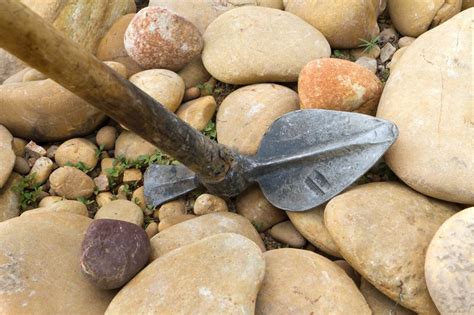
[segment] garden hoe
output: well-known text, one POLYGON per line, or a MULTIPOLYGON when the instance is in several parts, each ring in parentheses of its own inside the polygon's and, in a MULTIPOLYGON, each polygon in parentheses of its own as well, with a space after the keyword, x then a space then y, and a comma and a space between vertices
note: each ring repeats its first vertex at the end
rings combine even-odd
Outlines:
POLYGON ((361 114, 324 110, 301 110, 288 113, 275 121, 265 135, 255 156, 244 156, 222 145, 215 143, 184 122, 130 82, 120 76, 77 44, 61 35, 54 27, 44 22, 41 17, 16 0, 1 0, 0 5, 0 46, 85 100, 182 163, 177 165, 151 165, 146 172, 144 182, 145 196, 149 204, 155 206, 186 193, 202 185, 212 193, 227 197, 236 196, 253 182, 258 183, 266 198, 278 208, 293 211, 304 211, 320 205, 345 189, 368 170, 379 159, 395 140, 398 134, 396 126, 388 121, 361 114))

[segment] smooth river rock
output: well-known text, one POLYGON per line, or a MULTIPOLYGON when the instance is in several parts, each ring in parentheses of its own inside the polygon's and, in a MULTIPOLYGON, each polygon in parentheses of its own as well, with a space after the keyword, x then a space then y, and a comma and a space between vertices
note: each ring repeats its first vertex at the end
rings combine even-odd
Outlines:
POLYGON ((430 295, 441 314, 451 315, 452 314, 470 314, 474 313, 474 246, 473 238, 474 234, 474 206, 457 213, 443 223, 434 236, 429 246, 426 254, 425 269, 425 274, 427 285, 430 295))
POLYGON ((153 69, 136 73, 129 78, 130 82, 131 82, 149 95, 160 103, 171 112, 175 112, 181 103, 184 95, 185 87, 184 81, 179 75, 172 71, 164 69, 153 69))
POLYGON ((437 26, 454 16, 461 10, 462 0, 453 0, 449 1, 439 0, 388 0, 388 10, 390 14, 391 20, 395 28, 403 35, 408 36, 417 37, 428 30, 430 28, 437 26))
POLYGON ((385 155, 386 162, 398 177, 415 190, 436 198, 464 204, 474 204, 474 160, 473 156, 474 122, 473 108, 474 90, 472 86, 473 61, 472 54, 472 19, 474 7, 460 13, 448 21, 421 36, 408 47, 397 63, 385 86, 378 109, 377 116, 391 121, 397 125, 400 134, 396 142, 385 155))
POLYGON ((144 222, 144 217, 143 212, 140 207, 133 202, 126 200, 114 200, 107 203, 100 208, 95 215, 94 219, 109 219, 125 221, 137 225, 141 227, 144 222))
POLYGON ((130 161, 137 160, 141 156, 149 156, 153 155, 156 151, 157 147, 148 142, 136 134, 130 131, 123 131, 119 136, 116 141, 115 146, 115 157, 123 156, 125 158, 130 161))
POLYGON ((154 69, 163 68, 177 71, 181 69, 195 57, 199 55, 203 46, 203 40, 199 31, 193 24, 174 12, 161 7, 149 6, 139 11, 133 18, 128 26, 124 36, 124 45, 128 55, 142 67, 146 69, 154 69))
POLYGON ((82 275, 80 266, 81 244, 86 230, 92 220, 86 217, 72 214, 56 213, 42 213, 24 217, 15 218, 0 224, 0 314, 103 314, 114 295, 114 292, 97 289, 82 275))
POLYGON ((328 1, 306 0, 286 0, 285 10, 300 17, 312 25, 322 33, 326 37, 332 48, 356 48, 362 43, 361 38, 369 41, 377 36, 379 32, 379 28, 377 24, 377 19, 379 11, 379 0, 336 0, 328 1))
POLYGON ((115 297, 107 309, 105 315, 116 314, 235 314, 249 315, 254 314, 256 297, 265 273, 265 262, 259 248, 255 243, 240 235, 229 233, 225 233, 209 237, 175 250, 155 260, 130 281, 115 297))
POLYGON ((301 212, 293 212, 287 211, 286 213, 297 230, 311 243, 318 248, 326 253, 336 257, 341 257, 338 249, 327 229, 324 224, 324 211, 326 204, 322 205, 307 211, 301 212))
POLYGON ((15 165, 15 153, 12 146, 13 142, 13 137, 11 134, 4 126, 0 125, 0 189, 4 186, 11 174, 15 165))
POLYGON ((150 240, 152 248, 151 259, 156 259, 175 249, 192 243, 215 234, 228 233, 234 233, 243 235, 257 244, 261 251, 265 250, 264 244, 259 234, 247 219, 234 213, 228 212, 218 212, 205 215, 176 224, 159 233, 150 240))
POLYGON ((416 192, 402 184, 391 182, 376 182, 356 187, 332 199, 326 206, 324 215, 325 225, 345 260, 365 278, 379 290, 396 302, 418 313, 436 314, 436 308, 429 295, 424 278, 424 270, 425 252, 433 236, 442 223, 455 213, 459 207, 427 197, 416 192))
POLYGON ((100 111, 50 79, 33 81, 0 85, 0 123, 9 129, 11 133, 17 137, 39 141, 57 141, 91 133, 96 128, 105 120, 105 115, 100 111))
POLYGON ((52 172, 49 179, 51 187, 58 195, 67 199, 76 199, 81 197, 88 198, 94 193, 94 189, 95 185, 93 180, 86 174, 80 170, 74 167, 69 166, 65 166, 59 168, 52 172))
POLYGON ((81 267, 84 274, 93 284, 100 288, 107 289, 113 289, 121 287, 126 283, 144 267, 148 261, 150 249, 148 236, 142 228, 134 224, 125 221, 105 219, 94 220, 89 226, 82 243, 81 267))
POLYGON ((149 6, 159 6, 170 10, 178 14, 194 24, 198 28, 201 33, 203 33, 211 22, 224 12, 246 5, 253 5, 276 8, 277 9, 282 9, 283 5, 282 0, 188 0, 184 1, 168 0, 150 0, 149 6))
POLYGON ((64 166, 69 163, 73 164, 82 163, 89 169, 93 169, 97 165, 98 159, 97 152, 98 148, 95 144, 88 140, 83 138, 75 138, 67 141, 61 144, 57 149, 55 153, 55 162, 60 166, 64 166))
POLYGON ((256 153, 264 134, 273 122, 279 117, 289 112, 299 109, 299 101, 297 93, 286 87, 275 84, 256 84, 240 88, 228 95, 224 100, 218 109, 216 121, 217 139, 219 143, 226 145, 238 151, 243 154, 252 155, 256 153))
POLYGON ((376 75, 369 70, 353 62, 335 58, 321 58, 310 62, 303 68, 299 76, 298 83, 298 92, 301 102, 301 109, 324 109, 355 112, 375 115, 377 107, 382 91, 383 85, 376 75))
POLYGON ((266 268, 264 280, 257 298, 257 305, 255 314, 259 315, 312 314, 361 314, 372 314, 364 298, 352 280, 345 272, 334 263, 326 258, 310 251, 295 249, 276 249, 264 253, 266 268))
POLYGON ((202 58, 204 65, 211 75, 220 81, 233 84, 249 84, 263 82, 296 82, 299 73, 305 64, 311 60, 323 57, 330 57, 330 48, 328 42, 319 31, 298 17, 290 13, 276 9, 253 6, 244 6, 227 12, 221 15, 210 24, 203 35, 205 45, 202 54, 202 58))

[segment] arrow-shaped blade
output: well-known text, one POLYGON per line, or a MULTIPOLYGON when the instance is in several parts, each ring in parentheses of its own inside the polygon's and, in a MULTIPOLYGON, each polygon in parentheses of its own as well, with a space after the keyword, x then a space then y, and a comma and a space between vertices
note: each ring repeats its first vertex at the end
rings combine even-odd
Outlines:
MULTIPOLYGON (((379 159, 395 140, 398 134, 396 126, 390 122, 370 116, 346 112, 323 110, 301 110, 286 114, 275 121, 264 136, 256 156, 249 158, 251 167, 245 170, 244 175, 249 182, 258 182, 266 198, 276 207, 291 211, 305 211, 323 203, 342 191, 364 174, 379 159)), ((145 174, 145 196, 150 204, 155 206, 195 189, 199 186, 199 179, 183 165, 171 166, 152 165, 145 174)))

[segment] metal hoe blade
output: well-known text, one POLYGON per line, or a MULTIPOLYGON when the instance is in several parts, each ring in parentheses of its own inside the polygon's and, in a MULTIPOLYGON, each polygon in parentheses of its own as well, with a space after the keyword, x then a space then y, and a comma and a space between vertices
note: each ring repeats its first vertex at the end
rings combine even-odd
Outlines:
MULTIPOLYGON (((324 110, 301 110, 286 114, 275 121, 264 136, 257 154, 252 157, 245 157, 244 176, 248 182, 257 182, 268 200, 278 208, 291 211, 305 211, 322 204, 345 189, 366 172, 384 153, 397 138, 398 130, 393 123, 366 115, 344 112, 324 110)), ((200 180, 182 165, 170 166, 151 165, 145 175, 145 196, 149 204, 155 206, 184 194, 198 187, 200 180)))

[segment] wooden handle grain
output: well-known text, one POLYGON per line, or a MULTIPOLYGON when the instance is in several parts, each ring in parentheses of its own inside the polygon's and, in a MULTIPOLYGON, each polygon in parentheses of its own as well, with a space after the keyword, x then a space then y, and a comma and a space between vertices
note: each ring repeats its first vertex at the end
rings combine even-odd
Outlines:
POLYGON ((65 37, 26 6, 15 0, 0 0, 0 46, 88 102, 145 139, 158 146, 161 150, 177 159, 199 175, 204 180, 215 182, 223 178, 231 166, 233 159, 233 153, 224 147, 213 142, 182 121, 175 115, 167 110, 159 103, 128 81, 120 77, 113 71, 73 41, 65 37))

